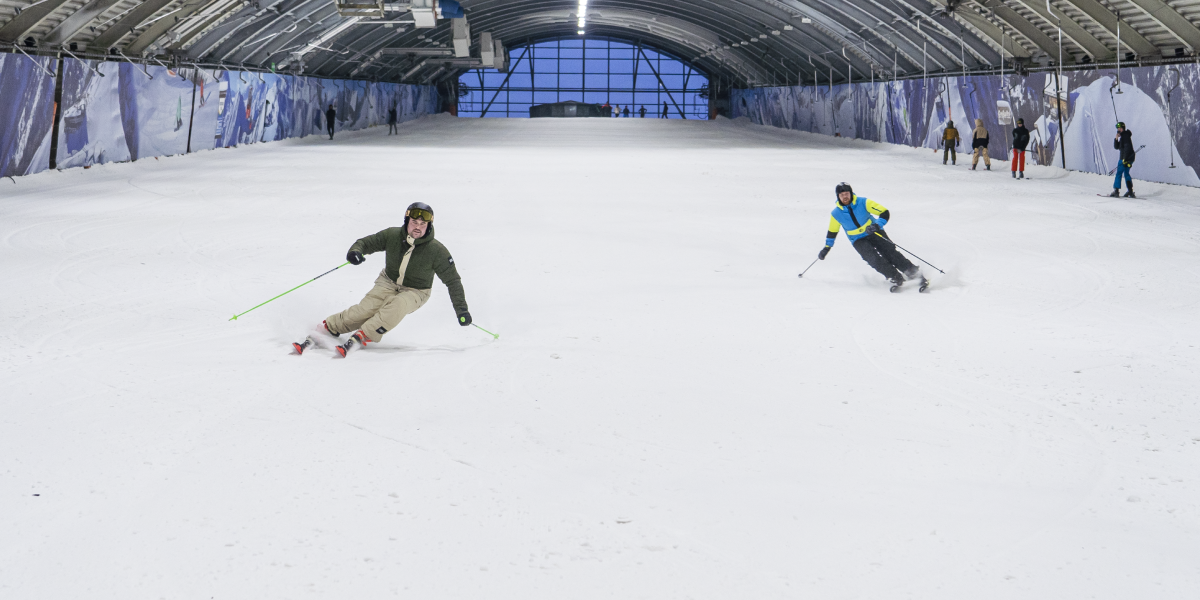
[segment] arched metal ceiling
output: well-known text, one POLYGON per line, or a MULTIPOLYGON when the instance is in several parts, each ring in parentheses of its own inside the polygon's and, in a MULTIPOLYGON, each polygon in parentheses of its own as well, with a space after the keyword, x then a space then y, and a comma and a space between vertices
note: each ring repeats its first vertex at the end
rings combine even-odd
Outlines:
MULTIPOLYGON (((775 85, 833 79, 839 81, 929 73, 989 70, 1014 61, 1041 64, 1058 61, 1058 26, 1062 27, 1063 64, 1108 61, 1117 57, 1119 28, 1121 58, 1132 55, 1142 59, 1196 55, 1200 48, 1200 0, 588 0, 586 34, 641 42, 682 58, 713 78, 735 86, 775 85)), ((42 50, 70 49, 158 59, 279 69, 333 77, 354 77, 427 83, 447 78, 479 64, 471 58, 452 58, 451 20, 442 18, 434 28, 414 28, 408 3, 383 3, 384 12, 372 17, 344 17, 331 0, 0 0, 0 42, 27 44, 29 39, 42 50)), ((578 0, 460 0, 474 36, 472 56, 479 57, 478 34, 486 31, 509 47, 576 34, 578 0)))

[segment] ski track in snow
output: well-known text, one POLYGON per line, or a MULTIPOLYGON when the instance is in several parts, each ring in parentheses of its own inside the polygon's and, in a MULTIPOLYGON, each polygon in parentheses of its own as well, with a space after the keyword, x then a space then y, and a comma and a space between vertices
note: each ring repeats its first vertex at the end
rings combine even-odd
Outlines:
POLYGON ((1100 198, 1112 178, 1031 165, 1027 181, 1013 181, 1003 160, 991 172, 941 164, 939 153, 725 121, 457 119, 441 116, 404 123, 395 137, 380 128, 132 163, 41 173, 0 189, 0 248, 6 283, 0 289, 0 598, 693 598, 1194 598, 1200 582, 1200 411, 1195 383, 1200 190, 1138 181, 1139 200, 1100 198), (336 271, 232 322, 229 317, 340 264, 353 240, 401 222, 403 207, 416 199, 435 207, 438 238, 454 252, 475 321, 502 337, 458 327, 444 287, 377 345, 337 360, 328 339, 296 357, 290 349, 328 315, 360 300, 383 266, 382 254, 336 271), (922 266, 933 287, 893 294, 841 235, 829 257, 797 279, 822 245, 837 181, 890 208, 895 241, 947 271, 922 266))

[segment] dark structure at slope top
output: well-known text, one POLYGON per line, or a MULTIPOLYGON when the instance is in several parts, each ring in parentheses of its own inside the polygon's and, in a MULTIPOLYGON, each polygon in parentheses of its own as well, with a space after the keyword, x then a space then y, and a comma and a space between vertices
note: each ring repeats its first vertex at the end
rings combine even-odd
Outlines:
POLYGON ((528 110, 530 118, 549 117, 561 118, 574 117, 612 117, 612 108, 601 105, 569 101, 555 103, 535 105, 528 110))

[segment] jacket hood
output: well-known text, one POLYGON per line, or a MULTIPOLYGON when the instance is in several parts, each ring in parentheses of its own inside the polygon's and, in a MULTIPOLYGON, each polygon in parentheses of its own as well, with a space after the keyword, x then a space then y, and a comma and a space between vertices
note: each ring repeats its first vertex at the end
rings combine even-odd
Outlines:
POLYGON ((975 118, 975 123, 976 127, 983 127, 983 122, 981 118, 977 118, 976 120, 975 118))

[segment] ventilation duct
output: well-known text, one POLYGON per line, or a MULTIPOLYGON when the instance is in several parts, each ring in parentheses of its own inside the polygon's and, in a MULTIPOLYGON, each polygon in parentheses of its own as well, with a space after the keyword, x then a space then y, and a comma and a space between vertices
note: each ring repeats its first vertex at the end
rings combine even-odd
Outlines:
POLYGON ((471 41, 470 32, 470 26, 465 17, 452 19, 452 38, 455 57, 460 58, 469 57, 471 41))
POLYGON ((481 66, 491 68, 495 67, 495 46, 494 48, 492 37, 490 32, 484 32, 480 34, 479 41, 481 66))

